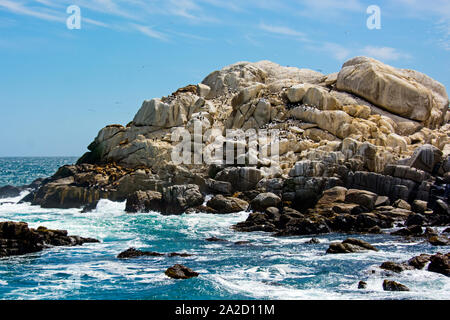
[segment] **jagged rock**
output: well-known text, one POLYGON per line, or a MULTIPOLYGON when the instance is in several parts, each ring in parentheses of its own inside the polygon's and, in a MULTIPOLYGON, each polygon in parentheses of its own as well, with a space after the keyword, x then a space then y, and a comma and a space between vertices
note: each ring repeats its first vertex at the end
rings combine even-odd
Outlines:
POLYGON ((3 186, 5 187, 0 187, 0 199, 4 198, 8 198, 15 197, 19 196, 22 191, 21 189, 13 186, 3 186))
POLYGON ((172 267, 168 268, 165 272, 166 275, 171 278, 176 279, 188 279, 196 277, 200 276, 198 275, 200 274, 187 267, 182 265, 177 264, 172 267))
POLYGON ((29 228, 27 223, 23 222, 0 222, 0 257, 4 257, 27 254, 42 251, 42 250, 51 246, 77 246, 86 243, 92 243, 99 242, 98 240, 90 238, 84 238, 77 236, 68 236, 66 230, 51 230, 44 227, 40 227, 36 229, 29 228))
POLYGON ((189 208, 195 207, 201 205, 204 201, 204 197, 200 191, 198 185, 176 185, 166 188, 162 193, 162 205, 161 210, 163 214, 181 214, 189 208))
POLYGON ((162 195, 160 192, 152 191, 137 191, 127 198, 125 211, 130 213, 139 212, 157 211, 160 212, 162 208, 162 195))
POLYGON ((207 187, 208 187, 210 192, 223 194, 227 195, 232 193, 232 186, 230 182, 220 181, 219 181, 212 179, 207 179, 205 182, 207 187))
POLYGON ((345 63, 338 76, 336 86, 340 90, 350 92, 362 97, 380 107, 393 113, 410 119, 424 122, 427 126, 434 128, 442 124, 448 105, 448 98, 443 85, 416 71, 396 69, 373 59, 364 57, 358 57, 350 60, 345 63))
POLYGON ((237 212, 246 211, 249 205, 246 201, 238 198, 229 197, 225 197, 222 195, 217 195, 207 202, 207 206, 217 211, 217 213, 222 214, 233 213, 237 212))
POLYGON ((252 209, 257 210, 265 210, 266 208, 273 207, 277 207, 281 202, 281 198, 276 195, 272 193, 262 193, 257 196, 251 201, 251 205, 252 209))
POLYGON ((415 150, 413 155, 408 159, 402 161, 401 163, 414 168, 425 171, 429 173, 432 173, 435 167, 442 159, 442 151, 434 146, 426 144, 420 147, 415 150))
POLYGON ((388 280, 384 280, 383 283, 383 290, 386 291, 410 291, 410 289, 404 285, 394 281, 388 280))
POLYGON ((431 261, 428 267, 428 271, 439 273, 448 276, 450 276, 450 252, 445 255, 440 253, 436 253, 438 254, 431 256, 430 261, 431 261))
POLYGON ((351 253, 359 252, 364 251, 370 250, 374 251, 378 251, 379 250, 370 244, 362 240, 357 239, 349 238, 340 243, 331 243, 327 251, 328 254, 351 253))
POLYGON ((263 175, 262 171, 258 169, 251 167, 239 167, 241 168, 233 167, 228 167, 223 170, 216 175, 215 179, 219 181, 223 181, 231 183, 234 191, 246 191, 254 189, 259 181, 262 179, 263 175))

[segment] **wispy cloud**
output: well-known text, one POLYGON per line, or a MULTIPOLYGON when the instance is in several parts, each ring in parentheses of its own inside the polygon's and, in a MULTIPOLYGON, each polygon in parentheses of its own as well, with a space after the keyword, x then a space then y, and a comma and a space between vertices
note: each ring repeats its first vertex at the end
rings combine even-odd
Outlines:
POLYGON ((166 35, 153 29, 150 27, 132 23, 133 24, 130 24, 132 27, 141 33, 151 38, 152 38, 164 41, 168 41, 168 39, 166 35))
POLYGON ((302 32, 297 31, 288 27, 282 26, 278 26, 270 25, 263 23, 262 22, 259 26, 260 29, 266 31, 270 33, 281 35, 290 36, 304 39, 306 36, 306 34, 302 32))
POLYGON ((394 48, 388 47, 381 47, 367 46, 361 50, 361 53, 367 56, 369 56, 379 60, 386 61, 395 61, 401 59, 410 59, 412 55, 405 53, 401 52, 394 48))
POLYGON ((65 21, 64 17, 53 14, 47 13, 41 10, 36 9, 24 6, 22 3, 5 0, 0 0, 0 7, 16 14, 23 15, 31 16, 37 18, 48 21, 52 21, 59 22, 65 21))

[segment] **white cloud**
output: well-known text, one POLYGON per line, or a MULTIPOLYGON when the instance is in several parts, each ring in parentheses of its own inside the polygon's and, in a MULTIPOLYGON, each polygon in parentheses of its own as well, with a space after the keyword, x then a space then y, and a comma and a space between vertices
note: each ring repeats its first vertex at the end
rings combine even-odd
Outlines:
POLYGON ((386 61, 395 61, 401 59, 410 59, 411 55, 404 53, 398 51, 397 49, 389 47, 381 47, 367 46, 361 50, 362 54, 379 60, 386 61))

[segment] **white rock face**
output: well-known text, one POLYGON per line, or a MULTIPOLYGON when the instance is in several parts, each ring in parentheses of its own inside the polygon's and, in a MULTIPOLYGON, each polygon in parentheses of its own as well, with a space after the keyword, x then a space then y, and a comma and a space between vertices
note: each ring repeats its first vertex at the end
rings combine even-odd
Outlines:
POLYGON ((448 107, 448 97, 442 84, 417 71, 405 70, 395 68, 384 64, 374 59, 363 57, 358 57, 348 61, 344 65, 338 76, 336 85, 337 89, 355 94, 366 99, 370 102, 388 111, 406 118, 422 122, 428 126, 434 128, 442 124, 448 107))
POLYGON ((208 98, 210 99, 227 94, 229 92, 235 92, 241 89, 258 83, 267 85, 284 80, 289 80, 290 82, 305 83, 319 83, 324 76, 323 74, 309 69, 301 69, 293 67, 284 67, 269 61, 261 61, 256 63, 244 62, 240 62, 226 67, 219 71, 215 71, 206 77, 201 83, 207 85, 211 88, 208 98))

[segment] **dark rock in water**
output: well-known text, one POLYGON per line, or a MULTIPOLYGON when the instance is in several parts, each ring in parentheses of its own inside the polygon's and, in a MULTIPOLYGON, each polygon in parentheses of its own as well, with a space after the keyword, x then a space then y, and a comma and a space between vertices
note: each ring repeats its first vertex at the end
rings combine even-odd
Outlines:
POLYGON ((169 253, 168 256, 169 257, 190 257, 194 255, 192 254, 184 253, 180 253, 174 252, 173 253, 169 253))
POLYGON ((370 250, 374 251, 378 251, 379 250, 370 244, 362 240, 357 239, 349 238, 340 243, 331 243, 326 253, 330 254, 349 253, 353 253, 370 250))
POLYGON ((190 184, 188 185, 177 185, 166 188, 162 193, 162 204, 161 213, 166 214, 181 214, 185 212, 189 208, 190 208, 202 205, 204 201, 204 197, 200 191, 197 185, 190 184))
POLYGON ((276 207, 281 203, 281 199, 276 194, 272 193, 262 193, 257 196, 251 201, 251 205, 252 209, 264 211, 266 208, 271 207, 276 207))
POLYGON ((420 214, 410 214, 405 222, 405 225, 409 227, 410 226, 421 226, 424 224, 425 220, 424 216, 420 214))
POLYGON ((80 212, 84 213, 88 213, 93 211, 96 210, 98 202, 97 200, 96 202, 94 202, 90 203, 83 207, 82 211, 80 212))
POLYGON ((448 229, 447 227, 444 231, 443 229, 443 233, 450 233, 450 227, 448 229))
POLYGON ((364 281, 360 281, 358 284, 358 289, 366 289, 367 287, 367 283, 364 281))
POLYGON ((431 256, 430 261, 431 261, 428 267, 428 271, 439 273, 448 276, 450 276, 450 252, 445 255, 440 253, 436 253, 438 254, 431 256))
POLYGON ((27 223, 21 222, 0 222, 0 257, 4 257, 17 255, 21 255, 40 251, 51 246, 74 246, 81 245, 85 243, 95 243, 100 241, 90 238, 84 238, 77 236, 68 236, 66 230, 51 230, 44 227, 40 227, 36 229, 29 228, 27 223))
POLYGON ((316 238, 313 238, 308 241, 304 243, 308 244, 320 244, 320 240, 316 238))
POLYGON ((390 261, 389 261, 382 263, 380 267, 382 269, 399 273, 406 270, 412 270, 413 268, 412 266, 402 263, 398 263, 390 261))
POLYGON ((428 242, 433 245, 436 246, 446 246, 450 244, 449 240, 447 237, 443 236, 436 236, 436 235, 428 238, 428 242))
POLYGON ((25 203, 32 203, 34 200, 36 192, 34 191, 31 192, 19 201, 18 204, 25 203))
POLYGON ((13 186, 7 185, 8 186, 0 187, 0 199, 5 198, 10 198, 19 196, 22 191, 22 189, 13 186))
POLYGON ((251 243, 251 241, 238 241, 233 244, 239 246, 246 245, 250 245, 251 243))
POLYGON ((162 203, 162 194, 158 192, 154 191, 137 191, 127 198, 125 211, 129 213, 143 212, 156 211, 161 211, 162 203))
POLYGON ((416 269, 423 269, 428 262, 430 262, 431 256, 432 255, 426 254, 422 254, 419 256, 414 257, 409 260, 408 259, 408 264, 416 269))
POLYGON ((228 242, 228 240, 222 239, 215 237, 210 237, 212 238, 207 238, 206 241, 211 242, 228 242))
POLYGON ((388 280, 384 280, 383 285, 383 290, 386 291, 410 291, 410 289, 404 285, 394 281, 388 280))
POLYGON ((182 265, 177 264, 172 267, 168 268, 165 272, 166 275, 171 278, 176 279, 188 279, 199 276, 199 273, 198 273, 187 267, 182 265))
POLYGON ((130 248, 120 253, 117 257, 119 259, 124 259, 140 257, 145 256, 157 257, 164 256, 164 254, 155 252, 151 252, 143 251, 133 248, 130 248))
POLYGON ((165 214, 181 214, 192 208, 199 206, 203 204, 204 198, 197 185, 187 184, 189 185, 175 185, 164 189, 162 193, 154 191, 136 191, 127 198, 126 211, 131 213, 138 212, 156 211, 165 214))
POLYGON ((403 236, 419 236, 423 234, 423 230, 421 226, 414 225, 407 228, 404 228, 391 233, 392 235, 403 236))
POLYGON ((220 214, 225 214, 239 212, 247 210, 249 204, 245 201, 241 199, 232 197, 225 197, 222 195, 217 195, 207 202, 207 206, 213 209, 220 214))

